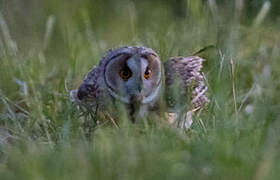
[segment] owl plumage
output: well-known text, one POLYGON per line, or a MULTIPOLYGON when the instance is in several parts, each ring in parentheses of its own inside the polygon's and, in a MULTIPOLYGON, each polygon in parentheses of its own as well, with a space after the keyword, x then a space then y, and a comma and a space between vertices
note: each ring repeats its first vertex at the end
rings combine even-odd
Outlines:
MULTIPOLYGON (((136 117, 140 117, 149 116, 150 112, 160 111, 159 104, 165 104, 167 113, 174 113, 176 119, 188 120, 186 113, 194 109, 198 109, 209 101, 205 94, 207 90, 201 71, 203 59, 197 56, 187 57, 172 57, 164 63, 163 74, 162 71, 162 65, 159 56, 152 49, 144 47, 122 47, 117 49, 109 50, 99 63, 99 65, 93 68, 88 74, 78 89, 70 92, 72 100, 88 109, 94 109, 98 106, 100 111, 107 111, 108 107, 113 105, 117 102, 123 104, 127 110, 132 121, 135 121, 136 117), (160 98, 163 94, 164 98, 160 98)), ((182 125, 186 127, 190 125, 182 125)))
MULTIPOLYGON (((179 92, 180 96, 186 95, 187 96, 186 92, 191 91, 191 104, 194 109, 202 107, 204 104, 209 102, 209 100, 205 94, 208 88, 205 84, 203 75, 201 73, 201 69, 203 66, 203 59, 197 56, 191 56, 189 57, 171 57, 168 61, 164 63, 166 92, 167 91, 173 87, 178 88, 184 92, 179 92), (180 84, 180 87, 176 87, 176 81, 178 84, 178 80, 180 84)), ((172 98, 172 96, 167 95, 167 99, 172 98)), ((169 104, 168 100, 167 100, 167 104, 170 106, 173 106, 169 104)))

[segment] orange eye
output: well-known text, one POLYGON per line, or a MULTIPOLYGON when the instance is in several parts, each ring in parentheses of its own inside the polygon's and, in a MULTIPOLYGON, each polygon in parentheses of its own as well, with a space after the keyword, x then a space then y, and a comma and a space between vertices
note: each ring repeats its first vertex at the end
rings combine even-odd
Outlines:
POLYGON ((131 76, 131 72, 127 69, 122 69, 120 72, 120 76, 123 80, 127 81, 131 76))
POLYGON ((150 69, 147 68, 144 74, 145 79, 149 79, 151 75, 151 73, 152 73, 150 69))

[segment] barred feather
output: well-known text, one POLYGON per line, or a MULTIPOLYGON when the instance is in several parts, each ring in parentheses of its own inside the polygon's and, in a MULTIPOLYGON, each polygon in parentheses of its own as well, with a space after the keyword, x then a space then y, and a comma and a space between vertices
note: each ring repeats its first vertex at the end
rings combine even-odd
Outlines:
MULTIPOLYGON (((206 95, 207 87, 204 82, 204 78, 201 73, 201 69, 203 66, 202 64, 204 60, 201 58, 197 56, 192 56, 190 57, 173 57, 168 60, 164 65, 165 71, 165 79, 166 89, 168 89, 176 83, 176 80, 180 80, 183 84, 182 85, 186 93, 191 87, 191 97, 192 95, 191 100, 192 108, 196 109, 201 107, 205 104, 209 102, 209 100, 206 95)), ((171 98, 173 97, 167 97, 169 99, 169 103, 171 98)), ((182 94, 179 96, 183 96, 186 94, 182 94)))

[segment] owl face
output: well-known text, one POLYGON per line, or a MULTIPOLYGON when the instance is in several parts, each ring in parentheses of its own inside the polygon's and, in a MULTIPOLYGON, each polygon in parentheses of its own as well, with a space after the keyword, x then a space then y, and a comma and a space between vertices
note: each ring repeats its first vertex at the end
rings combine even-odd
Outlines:
POLYGON ((159 93, 161 81, 161 65, 160 60, 158 56, 153 50, 149 49, 134 48, 129 50, 125 49, 121 52, 117 54, 110 59, 105 66, 104 77, 109 93, 114 97, 127 104, 130 104, 138 102, 142 104, 149 103, 155 99, 159 93))

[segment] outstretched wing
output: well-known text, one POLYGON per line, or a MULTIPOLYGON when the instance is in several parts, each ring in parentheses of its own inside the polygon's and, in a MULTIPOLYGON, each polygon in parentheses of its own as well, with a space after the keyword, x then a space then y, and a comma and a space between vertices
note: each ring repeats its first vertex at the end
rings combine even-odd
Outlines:
POLYGON ((187 98, 191 99, 191 103, 192 109, 196 109, 209 102, 209 100, 206 95, 207 87, 205 84, 204 78, 201 72, 202 65, 203 59, 197 56, 192 56, 190 57, 172 57, 164 64, 165 76, 165 81, 167 96, 167 103, 168 107, 174 107, 177 102, 173 101, 184 101, 184 96, 190 96, 187 98))
POLYGON ((87 75, 83 82, 78 89, 72 90, 70 93, 70 98, 72 102, 75 102, 81 105, 85 105, 88 107, 92 107, 96 105, 98 97, 100 97, 101 89, 103 87, 100 87, 100 71, 98 67, 94 67, 87 75))

